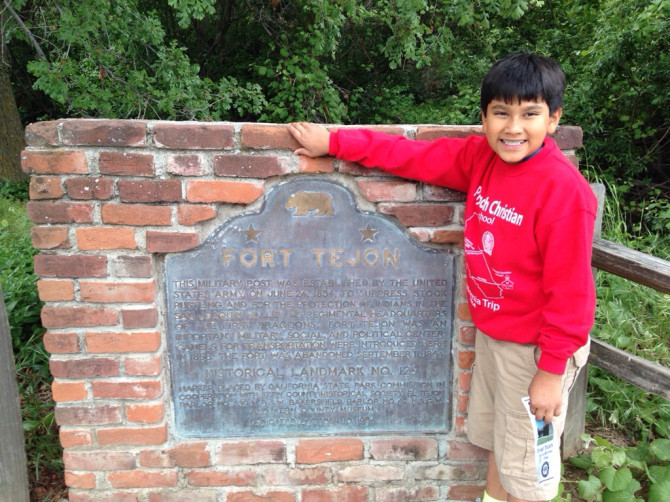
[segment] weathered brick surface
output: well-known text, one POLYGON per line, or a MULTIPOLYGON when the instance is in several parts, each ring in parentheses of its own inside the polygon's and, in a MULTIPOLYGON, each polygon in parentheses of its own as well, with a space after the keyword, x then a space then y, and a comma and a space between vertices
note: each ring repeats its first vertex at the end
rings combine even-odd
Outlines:
POLYGON ((333 462, 359 460, 363 458, 363 443, 360 439, 354 438, 336 438, 334 439, 308 439, 300 440, 296 448, 296 459, 298 463, 306 463, 310 464, 326 462, 333 462))
POLYGON ((112 198, 114 194, 114 179, 95 176, 90 177, 70 178, 65 181, 66 190, 69 197, 76 200, 107 200, 112 198))
POLYGON ((63 121, 61 125, 61 144, 72 146, 92 146, 138 147, 146 145, 146 123, 142 121, 124 120, 95 120, 74 119, 63 121))
POLYGON ((42 325, 46 328, 85 327, 104 326, 109 326, 117 324, 119 317, 117 310, 106 308, 76 307, 52 307, 46 306, 42 309, 41 316, 42 325))
POLYGON ((231 148, 233 145, 233 138, 234 130, 232 126, 219 124, 187 123, 173 123, 166 122, 154 125, 153 130, 154 141, 157 147, 161 148, 182 149, 218 150, 231 148))
MULTIPOLYGON (((446 500, 471 500, 481 495, 487 454, 466 441, 465 429, 474 355, 475 329, 471 321, 463 278, 463 194, 446 188, 402 179, 386 173, 326 156, 314 159, 292 155, 297 145, 284 124, 247 124, 69 119, 33 124, 26 129, 27 148, 21 158, 23 169, 32 175, 27 209, 33 245, 41 251, 34 260, 38 292, 43 302, 44 348, 51 353, 50 367, 54 378, 52 389, 71 502, 258 502, 416 502, 446 500), (407 237, 453 252, 457 259, 454 306, 453 394, 449 431, 398 436, 387 433, 321 437, 266 437, 185 439, 174 429, 169 377, 171 364, 166 342, 165 253, 177 253, 200 246, 214 230, 235 217, 258 212, 269 189, 294 177, 332 180, 351 190, 358 208, 395 218, 408 228, 407 237)), ((423 140, 481 134, 480 126, 407 126, 369 126, 376 130, 423 140)), ((581 140, 581 129, 561 126, 553 136, 574 163, 581 140)))
POLYGON ((59 202, 29 201, 26 206, 26 211, 30 221, 36 224, 50 224, 77 223, 92 223, 94 205, 89 203, 75 202, 59 202))
POLYGON ((129 152, 123 152, 103 151, 99 153, 98 166, 101 174, 107 175, 126 176, 153 176, 155 172, 154 160, 154 156, 150 154, 146 154, 129 152))
POLYGON ((24 151, 21 156, 21 162, 22 168, 25 172, 33 174, 88 174, 88 162, 84 151, 80 150, 55 150, 53 151, 24 151))

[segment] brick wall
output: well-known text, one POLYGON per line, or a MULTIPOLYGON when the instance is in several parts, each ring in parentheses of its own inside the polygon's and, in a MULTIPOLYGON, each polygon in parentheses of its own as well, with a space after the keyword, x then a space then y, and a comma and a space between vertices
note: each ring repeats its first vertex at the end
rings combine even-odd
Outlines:
MULTIPOLYGON (((236 438, 179 441, 172 427, 163 302, 159 272, 165 254, 193 249, 227 219, 246 211, 276 182, 299 175, 345 180, 356 188, 359 207, 395 217, 416 240, 450 248, 462 257, 462 193, 400 179, 331 158, 309 159, 292 155, 295 144, 284 125, 261 124, 199 123, 73 119, 32 124, 26 130, 27 149, 22 154, 23 169, 31 175, 28 215, 33 223, 32 242, 39 251, 34 263, 40 297, 45 303, 42 314, 45 348, 52 354, 53 392, 71 501, 365 502, 472 500, 480 494, 485 468, 483 452, 469 444, 463 433, 475 339, 462 289, 462 262, 457 266, 453 351, 453 429, 447 434, 404 436, 236 438)), ((388 126, 375 128, 422 139, 478 133, 478 127, 388 126)), ((575 163, 573 149, 581 145, 581 130, 575 127, 561 127, 554 137, 575 163)))

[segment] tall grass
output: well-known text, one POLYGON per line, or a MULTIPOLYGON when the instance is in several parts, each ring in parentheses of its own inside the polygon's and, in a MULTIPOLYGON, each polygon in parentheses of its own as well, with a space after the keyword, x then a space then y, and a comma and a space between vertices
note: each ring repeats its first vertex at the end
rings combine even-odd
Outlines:
MULTIPOLYGON (((596 282, 598 302, 593 336, 628 352, 665 366, 670 366, 670 296, 609 273, 598 271, 596 282)), ((587 397, 587 409, 593 421, 601 426, 619 429, 632 439, 646 441, 660 436, 670 438, 670 402, 660 397, 649 394, 621 380, 598 368, 591 367, 589 375, 589 393, 587 397)), ((644 221, 649 215, 644 212, 627 211, 626 204, 621 197, 622 188, 609 185, 605 202, 602 237, 606 239, 670 261, 670 234, 663 231, 670 222, 670 215, 658 210, 651 225, 644 221), (631 215, 638 215, 638 221, 631 221, 631 215)))

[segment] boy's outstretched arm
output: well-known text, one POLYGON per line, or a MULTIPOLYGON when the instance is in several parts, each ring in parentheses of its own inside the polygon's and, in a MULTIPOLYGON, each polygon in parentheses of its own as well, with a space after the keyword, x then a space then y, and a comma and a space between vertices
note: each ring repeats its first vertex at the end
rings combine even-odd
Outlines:
POLYGON ((317 157, 325 155, 329 153, 329 145, 330 133, 322 126, 310 123, 301 122, 290 124, 288 128, 292 136, 303 146, 293 152, 298 155, 304 155, 310 157, 317 157))

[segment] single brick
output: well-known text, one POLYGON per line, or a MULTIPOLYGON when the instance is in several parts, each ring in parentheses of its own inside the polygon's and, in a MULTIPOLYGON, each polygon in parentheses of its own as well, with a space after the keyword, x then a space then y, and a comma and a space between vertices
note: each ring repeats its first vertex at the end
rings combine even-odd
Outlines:
POLYGON ((167 452, 169 457, 176 466, 181 467, 189 467, 193 468, 198 467, 207 467, 211 465, 210 455, 206 448, 208 444, 205 442, 199 442, 195 443, 182 443, 172 448, 167 452))
POLYGON ((442 244, 449 244, 457 246, 463 249, 464 245, 464 234, 463 230, 436 230, 431 233, 430 242, 442 244))
POLYGON ((68 430, 62 427, 59 429, 59 438, 61 445, 64 449, 73 448, 77 446, 88 446, 93 444, 92 434, 90 430, 68 430))
POLYGON ((165 467, 175 467, 172 461, 167 454, 166 450, 141 450, 139 453, 139 465, 143 467, 152 467, 156 468, 165 467))
POLYGON ((282 149, 294 151, 301 146, 292 136, 288 130, 288 126, 284 125, 256 124, 243 124, 241 131, 241 139, 243 147, 251 149, 282 149))
POLYGON ((136 493, 118 491, 101 493, 90 494, 85 492, 76 492, 71 490, 69 493, 69 502, 138 502, 137 495, 136 493))
POLYGON ((93 277, 107 277, 107 264, 105 256, 83 255, 75 255, 71 256, 59 255, 49 255, 39 254, 34 257, 34 270, 36 275, 43 277, 59 277, 70 278, 93 277))
POLYGON ((79 178, 71 178, 66 180, 65 184, 68 196, 72 199, 81 200, 108 200, 112 198, 114 194, 114 183, 112 179, 100 177, 81 177, 79 178))
POLYGON ((379 205, 380 212, 395 216, 404 226, 414 226, 431 227, 444 226, 452 222, 454 214, 454 207, 440 204, 415 204, 407 205, 385 204, 379 205))
POLYGON ((74 353, 80 350, 78 337, 77 333, 55 333, 47 331, 43 337, 43 343, 46 350, 51 354, 66 353, 74 353))
POLYGON ((423 197, 425 201, 446 202, 465 202, 465 194, 461 192, 444 187, 428 184, 424 184, 422 188, 423 197))
POLYGON ((57 202, 35 201, 29 201, 26 205, 26 212, 30 221, 36 224, 83 223, 92 223, 93 219, 93 211, 94 207, 92 203, 76 202, 57 202))
POLYGON ((363 444, 361 440, 356 438, 334 438, 322 439, 304 439, 299 441, 296 447, 296 461, 299 463, 317 463, 342 461, 361 460, 363 457, 363 444))
POLYGON ((167 226, 171 225, 171 217, 172 211, 169 206, 157 206, 134 204, 117 204, 109 203, 103 205, 101 211, 102 221, 107 224, 113 224, 137 226, 167 226))
POLYGON ((199 246, 199 235, 195 233, 165 232, 151 231, 146 231, 146 244, 147 252, 152 253, 167 253, 185 251, 199 246))
POLYGON ((104 429, 98 429, 97 433, 98 443, 101 445, 155 445, 164 443, 167 439, 167 425, 155 427, 120 428, 104 429))
POLYGON ((330 157, 309 158, 311 157, 300 156, 298 160, 298 169, 300 173, 323 173, 334 172, 335 168, 334 159, 330 157))
POLYGON ((469 308, 468 304, 466 302, 462 302, 457 305, 456 311, 458 319, 462 321, 472 322, 472 317, 469 308))
POLYGON ((459 394, 457 400, 458 407, 458 411, 462 413, 466 413, 468 409, 469 396, 464 394, 459 394))
POLYGON ((96 486, 96 477, 94 473, 73 473, 69 471, 64 471, 64 479, 65 485, 70 488, 89 489, 94 489, 96 486))
POLYGON ((75 401, 87 400, 87 392, 85 382, 81 381, 77 382, 73 382, 53 381, 51 387, 53 400, 56 402, 75 401))
POLYGON ((160 422, 164 417, 164 403, 159 403, 157 404, 126 404, 126 416, 128 422, 146 423, 148 424, 160 422))
POLYGON ((423 126, 418 128, 415 139, 419 140, 430 141, 443 137, 450 138, 466 138, 469 136, 476 135, 483 136, 484 134, 480 126, 476 126, 423 126))
POLYGON ((458 362, 459 368, 464 369, 471 369, 475 359, 475 352, 472 350, 467 351, 465 350, 458 350, 458 362))
POLYGON ((118 323, 119 316, 117 310, 105 308, 99 309, 87 307, 43 307, 41 314, 41 319, 42 325, 46 328, 88 327, 103 326, 110 326, 118 323))
POLYGON ((215 502, 218 500, 216 491, 203 489, 204 490, 180 489, 175 491, 162 491, 158 493, 150 493, 149 496, 148 502, 215 502))
POLYGON ((177 219, 180 224, 190 226, 195 225, 203 221, 210 220, 216 216, 216 212, 214 208, 209 206, 193 205, 180 205, 177 209, 177 219))
POLYGON ((98 162, 100 174, 122 176, 152 176, 155 174, 154 155, 142 153, 118 152, 114 152, 104 151, 99 153, 98 162))
POLYGON ((176 154, 168 156, 167 169, 168 173, 183 176, 201 176, 205 174, 205 167, 204 162, 201 156, 197 154, 176 154))
POLYGON ((263 440, 257 441, 224 442, 220 445, 217 454, 217 464, 222 465, 271 463, 285 462, 286 458, 286 448, 283 442, 279 441, 263 440))
POLYGON ((156 376, 160 374, 161 368, 161 356, 153 356, 151 357, 126 357, 124 360, 124 364, 125 374, 131 376, 156 376))
POLYGON ((145 309, 122 309, 121 313, 122 319, 122 324, 125 329, 134 329, 156 327, 158 320, 158 310, 155 308, 147 308, 145 309))
POLYGON ((475 345, 475 338, 477 330, 475 326, 461 326, 459 329, 459 342, 464 345, 475 345))
POLYGON ((215 155, 213 158, 213 170, 215 175, 220 176, 230 176, 264 178, 287 174, 291 171, 287 160, 274 156, 231 154, 229 155, 215 155))
POLYGON ((70 280, 48 279, 39 279, 37 282, 37 288, 40 300, 45 301, 57 302, 60 301, 69 301, 74 299, 74 281, 70 280))
POLYGON ((451 500, 474 500, 482 495, 485 486, 474 484, 470 485, 464 484, 466 485, 450 485, 448 493, 448 498, 451 500))
POLYGON ((188 475, 188 484, 195 486, 254 486, 259 475, 255 471, 249 470, 236 470, 234 471, 190 471, 188 475))
POLYGON ((209 181, 203 180, 193 181, 186 181, 186 198, 189 202, 196 203, 206 203, 219 202, 241 204, 248 204, 255 201, 263 194, 264 188, 263 183, 249 181, 245 182, 238 181, 216 180, 209 181))
POLYGON ((122 255, 116 257, 113 264, 115 277, 136 278, 149 278, 153 276, 153 259, 149 256, 134 256, 122 255))
POLYGON ((337 477, 338 481, 351 483, 362 482, 399 481, 403 479, 405 472, 405 467, 389 465, 357 465, 343 468, 337 472, 337 477))
POLYGON ((435 501, 439 500, 439 488, 435 486, 425 486, 417 489, 397 488, 376 488, 376 502, 418 502, 435 501))
POLYGON ((436 440, 427 438, 394 438, 373 441, 370 451, 372 458, 376 460, 393 461, 418 461, 437 460, 438 456, 438 444, 436 440))
POLYGON ((146 399, 150 400, 159 397, 162 393, 162 387, 160 381, 93 381, 91 383, 93 398, 98 399, 146 399))
POLYGON ((27 126, 25 130, 25 141, 27 146, 39 147, 48 146, 58 146, 59 142, 58 125, 58 121, 44 121, 42 122, 32 123, 27 126))
POLYGON ((46 226, 33 226, 30 230, 31 237, 33 246, 37 249, 47 250, 54 249, 65 249, 70 247, 68 236, 68 227, 46 226))
POLYGON ((135 238, 135 232, 134 228, 126 227, 83 227, 76 229, 77 246, 79 250, 103 250, 126 249, 136 249, 137 245, 135 238))
POLYGON ((124 120, 92 119, 71 119, 62 121, 61 128, 61 140, 64 145, 79 146, 112 146, 119 147, 124 146, 137 147, 146 146, 146 121, 124 120))
POLYGON ((110 472, 107 476, 109 483, 115 488, 151 488, 165 486, 176 486, 178 481, 178 475, 176 471, 157 471, 136 469, 132 471, 120 471, 110 472))
POLYGON ((259 494, 249 491, 244 491, 240 492, 230 492, 227 497, 227 502, 295 502, 295 496, 293 493, 276 491, 272 491, 259 494))
POLYGON ((368 498, 368 488, 364 486, 341 486, 331 490, 315 489, 303 490, 302 495, 302 502, 367 502, 368 498))
POLYGON ((472 372, 460 372, 458 376, 459 384, 459 390, 463 392, 469 392, 471 387, 472 372))
POLYGON ((60 150, 38 151, 30 151, 26 150, 21 153, 21 165, 24 172, 31 174, 88 174, 88 163, 86 157, 85 152, 81 150, 60 150))
POLYGON ((72 359, 58 359, 52 357, 49 362, 49 366, 52 374, 55 378, 78 378, 83 379, 93 377, 111 377, 120 375, 120 362, 116 359, 101 357, 95 357, 72 359))
POLYGON ((160 346, 160 333, 156 331, 150 332, 114 333, 96 332, 85 333, 85 341, 88 352, 95 353, 117 353, 140 352, 155 352, 160 346))
POLYGON ((465 461, 474 460, 484 460, 488 458, 488 452, 485 450, 468 442, 451 440, 447 442, 448 451, 446 456, 448 460, 461 460, 465 461))
POLYGON ((281 486, 318 485, 327 484, 331 482, 330 469, 322 467, 304 468, 294 468, 267 466, 263 470, 266 483, 273 486, 281 486))
POLYGON ((209 149, 229 149, 233 147, 234 126, 229 125, 213 124, 191 123, 162 122, 154 126, 153 133, 154 141, 157 147, 161 148, 180 149, 196 149, 200 150, 209 149))
POLYGON ((156 294, 156 285, 155 281, 145 282, 116 282, 86 281, 79 281, 81 301, 85 302, 100 303, 150 303, 154 301, 156 294))
POLYGON ((57 199, 63 197, 64 191, 61 182, 61 178, 57 177, 37 177, 33 176, 30 181, 29 190, 29 195, 31 200, 42 199, 57 199))
POLYGON ((55 410, 55 419, 57 424, 61 426, 84 425, 105 425, 120 424, 123 420, 121 407, 117 405, 83 406, 66 406, 58 405, 55 410))
POLYGON ((371 202, 389 201, 398 202, 410 202, 416 200, 417 192, 417 186, 414 182, 395 181, 359 180, 357 183, 364 197, 371 202))
POLYGON ((153 202, 179 202, 182 198, 181 182, 175 178, 169 180, 144 180, 140 181, 130 180, 119 180, 117 183, 120 201, 124 202, 138 203, 153 202))

